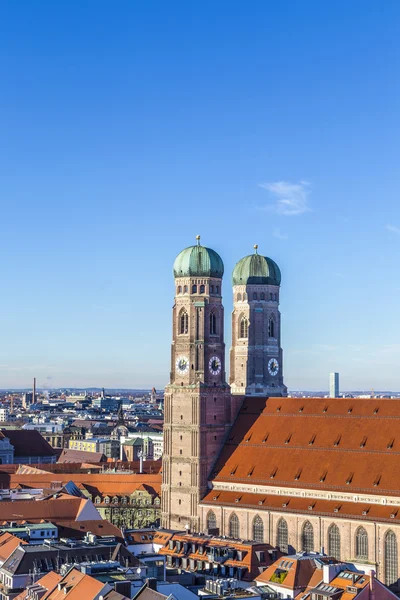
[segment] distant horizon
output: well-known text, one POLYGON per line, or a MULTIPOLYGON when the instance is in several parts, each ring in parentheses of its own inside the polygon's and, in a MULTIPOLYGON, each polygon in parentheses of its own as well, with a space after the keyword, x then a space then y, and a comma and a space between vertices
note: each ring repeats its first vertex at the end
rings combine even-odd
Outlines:
MULTIPOLYGON (((50 392, 48 393, 64 391, 102 391, 103 387, 91 386, 75 387, 63 386, 55 388, 46 388, 36 387, 36 392, 50 392)), ((392 394, 400 394, 400 391, 381 389, 383 390, 371 390, 367 388, 356 389, 340 390, 339 394, 392 394)), ((151 392, 153 386, 151 387, 135 388, 127 387, 129 388, 115 386, 115 387, 104 388, 105 392, 151 392)), ((321 389, 294 389, 288 389, 288 393, 312 393, 329 394, 329 389, 325 390, 321 389)), ((8 388, 0 388, 0 392, 27 392, 32 391, 32 387, 26 387, 22 388, 14 387, 8 388)), ((156 388, 156 392, 164 391, 164 387, 156 388)))

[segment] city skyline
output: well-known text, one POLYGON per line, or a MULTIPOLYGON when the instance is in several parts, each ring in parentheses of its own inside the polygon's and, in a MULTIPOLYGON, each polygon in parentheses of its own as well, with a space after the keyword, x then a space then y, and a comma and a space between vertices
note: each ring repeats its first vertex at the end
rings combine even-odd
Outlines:
POLYGON ((400 122, 397 106, 399 61, 397 31, 400 8, 396 2, 386 2, 384 12, 374 2, 336 3, 334 7, 311 1, 306 10, 285 1, 276 6, 254 1, 251 8, 224 2, 199 8, 184 5, 176 12, 157 1, 142 7, 121 1, 119 10, 75 2, 55 5, 46 1, 34 6, 27 2, 0 7, 3 94, 0 99, 3 144, 0 148, 2 216, 1 256, 2 292, 0 368, 0 388, 29 387, 35 374, 40 387, 162 387, 169 381, 170 311, 174 293, 172 265, 177 254, 201 233, 203 244, 218 251, 224 262, 225 343, 230 350, 231 274, 235 263, 259 245, 259 253, 275 259, 282 271, 281 309, 285 382, 289 389, 327 390, 330 371, 341 372, 341 389, 399 389, 400 323, 397 317, 400 289, 397 276, 400 253, 400 182, 396 171, 400 122))

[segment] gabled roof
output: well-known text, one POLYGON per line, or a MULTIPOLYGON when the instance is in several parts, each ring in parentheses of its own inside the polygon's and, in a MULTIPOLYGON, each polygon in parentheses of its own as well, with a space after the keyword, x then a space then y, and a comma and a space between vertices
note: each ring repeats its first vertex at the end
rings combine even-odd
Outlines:
MULTIPOLYGON (((296 591, 306 589, 316 570, 321 568, 321 556, 318 554, 319 562, 316 561, 316 554, 304 554, 302 556, 296 555, 282 557, 269 566, 266 570, 256 577, 257 585, 271 584, 278 585, 283 588, 296 591)), ((336 562, 336 560, 326 557, 324 561, 326 564, 336 562)))
POLYGON ((81 462, 92 463, 104 462, 106 461, 106 457, 103 453, 99 452, 92 452, 84 451, 69 449, 63 449, 61 454, 58 460, 58 463, 76 463, 81 462))
POLYGON ((30 595, 30 591, 34 589, 39 591, 39 587, 41 592, 45 593, 54 588, 62 578, 60 575, 53 571, 49 572, 35 582, 34 584, 28 586, 22 593, 17 596, 14 600, 24 600, 30 595))
POLYGON ((92 533, 99 537, 102 536, 114 536, 119 541, 123 541, 123 535, 120 529, 107 520, 87 520, 77 521, 71 520, 73 521, 63 521, 54 523, 58 528, 59 538, 65 537, 72 539, 83 539, 88 532, 92 533))
POLYGON ((38 456, 42 457, 55 456, 56 452, 37 430, 6 429, 2 429, 1 433, 10 440, 10 442, 14 447, 14 456, 19 457, 38 456))
POLYGON ((92 577, 81 572, 76 569, 72 569, 51 589, 43 596, 42 600, 84 600, 95 600, 98 596, 105 586, 104 583, 99 581, 92 577))
POLYGON ((27 521, 36 522, 43 520, 55 522, 60 521, 71 521, 77 519, 87 504, 92 507, 93 511, 97 512, 91 501, 63 494, 48 499, 40 500, 2 501, 1 506, 1 519, 4 521, 15 521, 19 517, 27 521))
POLYGON ((400 469, 400 399, 383 399, 267 398, 246 398, 219 457, 211 479, 216 482, 256 484, 284 487, 339 490, 352 493, 362 491, 377 494, 400 495, 399 478, 394 476, 400 469))
POLYGON ((4 562, 20 544, 27 544, 19 538, 8 532, 4 532, 0 534, 0 563, 4 562))

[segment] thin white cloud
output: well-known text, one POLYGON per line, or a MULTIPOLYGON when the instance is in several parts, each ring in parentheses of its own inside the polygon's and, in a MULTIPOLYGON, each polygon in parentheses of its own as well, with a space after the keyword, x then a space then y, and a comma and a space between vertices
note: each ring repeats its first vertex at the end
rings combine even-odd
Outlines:
POLYGON ((272 182, 259 184, 259 186, 268 191, 271 197, 271 202, 264 207, 265 210, 271 210, 281 215, 288 216, 293 216, 303 214, 311 210, 308 203, 308 197, 310 193, 310 184, 306 181, 301 181, 298 183, 292 183, 285 181, 272 182))
POLYGON ((388 224, 386 227, 387 230, 400 236, 400 228, 396 226, 388 224))
POLYGON ((282 231, 278 228, 275 228, 273 232, 273 236, 278 239, 281 240, 286 240, 288 239, 288 235, 285 234, 281 232, 282 231))

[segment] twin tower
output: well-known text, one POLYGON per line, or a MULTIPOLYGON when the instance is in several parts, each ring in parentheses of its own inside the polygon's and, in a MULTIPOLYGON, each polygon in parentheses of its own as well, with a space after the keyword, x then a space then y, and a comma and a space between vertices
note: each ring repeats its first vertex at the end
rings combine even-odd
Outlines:
POLYGON ((254 254, 245 257, 236 264, 232 277, 234 306, 232 316, 232 344, 230 352, 230 385, 226 384, 225 373, 224 313, 222 302, 222 281, 224 270, 222 259, 214 250, 201 246, 198 235, 197 245, 184 249, 177 257, 174 264, 175 291, 170 382, 165 391, 164 416, 164 439, 162 505, 162 525, 167 528, 199 530, 198 505, 208 488, 208 481, 213 478, 213 466, 222 449, 232 423, 244 396, 285 396, 287 392, 283 382, 279 297, 281 277, 279 266, 269 258, 259 255, 256 246, 254 254))

